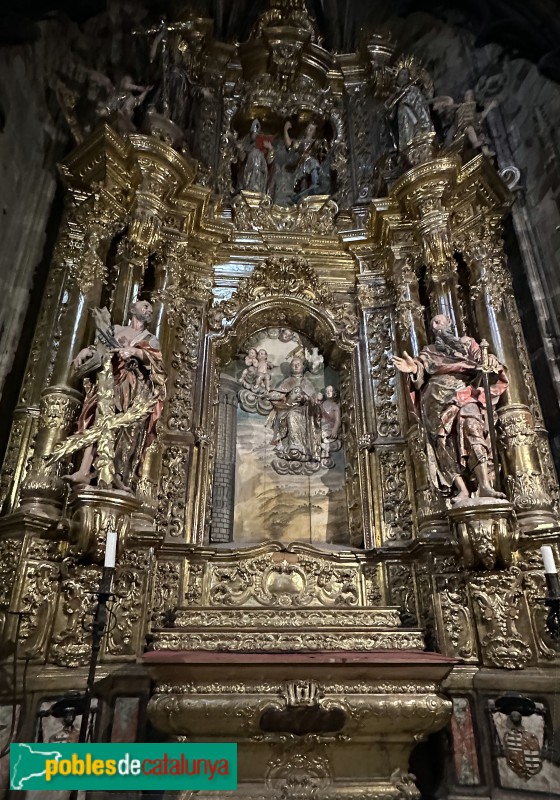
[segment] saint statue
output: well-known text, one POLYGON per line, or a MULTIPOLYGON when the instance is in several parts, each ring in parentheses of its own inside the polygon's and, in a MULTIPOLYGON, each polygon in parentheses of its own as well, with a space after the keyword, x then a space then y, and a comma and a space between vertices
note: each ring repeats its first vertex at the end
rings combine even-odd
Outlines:
MULTIPOLYGON (((434 484, 440 488, 454 486, 458 491, 452 501, 456 503, 470 498, 465 478, 471 472, 476 479, 479 497, 503 499, 504 495, 492 487, 487 464, 491 458, 491 444, 484 388, 481 384, 482 351, 479 344, 470 336, 458 337, 453 333, 451 320, 444 313, 434 316, 431 326, 434 336, 434 343, 423 348, 418 357, 413 358, 404 351, 403 357, 396 357, 392 360, 399 371, 410 376, 420 408, 422 421, 427 434, 430 471, 434 484)), ((494 408, 508 385, 505 368, 490 354, 488 363, 494 377, 489 388, 494 408)))
POLYGON ((297 357, 292 359, 290 367, 291 375, 283 381, 268 396, 274 408, 269 416, 266 425, 274 430, 272 443, 276 448, 276 452, 281 458, 294 461, 321 461, 321 409, 318 396, 312 383, 305 375, 305 365, 302 359, 297 357))
POLYGON ((309 122, 301 139, 293 139, 290 134, 292 124, 288 119, 284 126, 284 138, 286 149, 294 153, 297 159, 293 176, 293 202, 298 202, 305 197, 330 193, 330 186, 323 186, 323 173, 322 164, 325 160, 328 152, 328 147, 326 142, 317 138, 317 125, 313 122, 309 122))
MULTIPOLYGON (((137 301, 130 305, 130 323, 125 326, 116 325, 108 329, 101 348, 111 357, 113 388, 114 410, 117 415, 127 411, 140 399, 147 401, 151 411, 142 418, 118 428, 114 448, 115 488, 129 490, 139 476, 138 472, 144 452, 156 437, 156 423, 162 413, 166 378, 159 341, 146 329, 153 317, 152 305, 146 301, 137 301)), ((87 391, 78 422, 78 432, 84 432, 95 424, 98 405, 98 388, 86 377, 87 391)), ((85 376, 99 370, 103 362, 95 344, 80 351, 73 362, 75 369, 85 376)), ((94 445, 85 448, 79 469, 66 478, 74 483, 89 484, 95 476, 92 467, 95 455, 94 445)), ((101 318, 103 313, 98 310, 97 315, 101 318)))
POLYGON ((396 80, 397 90, 387 103, 388 111, 396 107, 396 112, 398 135, 398 151, 403 152, 419 134, 435 132, 434 126, 431 117, 429 107, 430 101, 418 83, 411 78, 410 71, 406 68, 401 68, 398 73, 396 80))
POLYGON ((242 166, 240 189, 266 194, 269 188, 271 173, 271 167, 274 161, 274 149, 269 139, 261 134, 261 122, 256 118, 251 125, 250 133, 241 140, 238 145, 238 160, 242 166))
POLYGON ((328 385, 325 389, 325 396, 321 402, 321 432, 323 457, 328 457, 331 449, 335 449, 339 436, 341 421, 341 415, 340 406, 337 400, 337 393, 334 386, 328 385))
POLYGON ((187 130, 192 100, 191 83, 183 62, 182 53, 175 39, 169 48, 170 55, 166 85, 159 87, 154 100, 157 106, 166 107, 169 119, 183 131, 187 130), (164 90, 167 94, 164 99, 163 95, 164 90))

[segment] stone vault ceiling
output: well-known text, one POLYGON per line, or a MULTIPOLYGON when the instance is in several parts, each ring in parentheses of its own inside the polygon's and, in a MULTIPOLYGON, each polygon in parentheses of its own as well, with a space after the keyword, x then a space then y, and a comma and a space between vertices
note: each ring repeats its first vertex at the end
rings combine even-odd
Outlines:
MULTIPOLYGON (((560 80, 560 4, 555 0, 444 0, 375 0, 371 3, 360 0, 309 0, 309 5, 325 35, 326 45, 338 51, 353 50, 362 27, 372 28, 382 25, 395 16, 405 17, 418 11, 453 20, 457 24, 463 24, 472 31, 479 45, 495 42, 503 46, 510 56, 523 57, 537 64, 541 72, 551 79, 560 80)), ((5 0, 0 11, 0 44, 7 45, 31 41, 39 35, 37 21, 59 13, 65 14, 77 22, 83 22, 106 9, 106 0, 5 0)), ((215 19, 217 37, 225 39, 245 39, 256 17, 267 4, 267 0, 193 0, 192 4, 205 14, 215 19)), ((162 0, 149 0, 150 10, 157 15, 166 10, 171 16, 175 8, 186 5, 162 0)))

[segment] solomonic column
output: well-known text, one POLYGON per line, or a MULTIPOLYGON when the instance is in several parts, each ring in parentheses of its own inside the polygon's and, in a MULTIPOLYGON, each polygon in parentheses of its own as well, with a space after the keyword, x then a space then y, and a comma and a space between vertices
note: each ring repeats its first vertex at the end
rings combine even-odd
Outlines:
POLYGON ((531 370, 511 285, 511 278, 501 238, 501 215, 486 214, 482 224, 468 236, 463 246, 463 254, 470 270, 471 290, 478 329, 481 337, 489 342, 491 351, 507 367, 509 383, 507 392, 498 411, 498 425, 507 493, 514 507, 522 531, 534 531, 556 524, 552 508, 552 501, 548 493, 535 430, 535 421, 531 406, 538 406, 531 370))

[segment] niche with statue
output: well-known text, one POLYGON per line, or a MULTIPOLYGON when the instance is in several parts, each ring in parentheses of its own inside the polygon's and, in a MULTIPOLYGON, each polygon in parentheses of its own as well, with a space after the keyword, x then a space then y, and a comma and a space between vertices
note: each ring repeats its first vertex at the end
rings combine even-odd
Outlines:
POLYGON ((267 327, 249 336, 221 372, 220 380, 211 536, 213 542, 255 543, 264 539, 286 542, 298 540, 322 544, 348 544, 348 527, 339 371, 328 364, 318 346, 305 335, 286 327, 267 327))

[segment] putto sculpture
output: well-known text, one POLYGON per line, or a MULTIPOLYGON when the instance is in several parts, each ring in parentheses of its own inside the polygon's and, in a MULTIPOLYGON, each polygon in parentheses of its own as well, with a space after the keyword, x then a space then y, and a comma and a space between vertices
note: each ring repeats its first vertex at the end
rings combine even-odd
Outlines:
MULTIPOLYGON (((405 352, 392 360, 400 372, 409 376, 427 436, 430 472, 434 484, 440 488, 458 490, 453 499, 454 504, 469 500, 470 495, 466 480, 474 475, 479 498, 505 499, 504 495, 492 486, 489 468, 492 449, 484 388, 482 384, 482 351, 480 345, 470 336, 459 337, 454 334, 450 318, 442 313, 432 319, 431 327, 434 334, 434 343, 425 347, 415 359, 405 352)), ((491 372, 490 392, 492 405, 494 408, 509 384, 504 365, 500 364, 495 356, 488 355, 488 366, 491 372)))
POLYGON ((494 98, 479 107, 474 90, 470 89, 465 92, 462 101, 456 102, 450 96, 442 96, 435 99, 434 108, 441 112, 453 112, 453 120, 446 137, 447 141, 459 142, 463 141, 468 143, 474 150, 478 150, 489 158, 495 157, 495 152, 490 148, 488 136, 485 127, 485 120, 489 113, 499 105, 499 98, 494 98))

